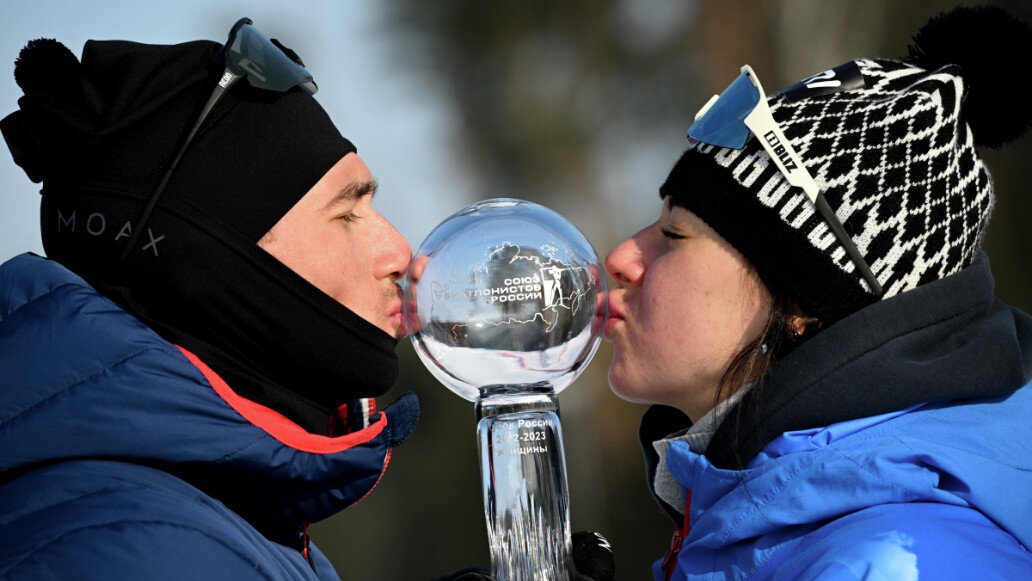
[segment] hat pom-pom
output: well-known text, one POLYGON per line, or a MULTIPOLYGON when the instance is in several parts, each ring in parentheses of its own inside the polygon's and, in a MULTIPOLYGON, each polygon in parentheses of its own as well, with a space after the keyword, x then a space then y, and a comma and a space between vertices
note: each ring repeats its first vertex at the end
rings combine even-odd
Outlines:
POLYGON ((54 39, 41 38, 29 41, 21 51, 15 62, 14 74, 16 82, 26 93, 37 92, 54 92, 64 90, 81 80, 81 66, 77 57, 66 47, 54 39))
POLYGON ((1032 31, 1027 24, 1000 8, 991 6, 960 7, 931 18, 914 36, 905 61, 927 70, 934 70, 947 65, 958 65, 968 90, 963 105, 964 117, 972 131, 976 145, 994 148, 1021 137, 1032 124, 1032 109, 1027 102, 1032 91, 1032 75, 1027 74, 1027 59, 1032 52, 1032 31))

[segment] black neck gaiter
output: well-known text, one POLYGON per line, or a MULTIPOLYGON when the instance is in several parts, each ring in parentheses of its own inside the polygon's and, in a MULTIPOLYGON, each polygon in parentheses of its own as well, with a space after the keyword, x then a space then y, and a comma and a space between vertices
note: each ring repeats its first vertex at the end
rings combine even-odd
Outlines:
MULTIPOLYGON (((384 394, 398 378, 396 340, 326 295, 255 244, 224 227, 202 211, 191 212, 188 206, 175 210, 156 210, 141 246, 156 240, 149 248, 107 268, 85 272, 84 277, 99 290, 169 340, 193 352, 215 370, 240 395, 277 410, 311 432, 325 434, 332 414, 347 400, 384 394)), ((114 244, 120 226, 133 217, 117 192, 79 191, 71 195, 45 195, 42 210, 44 230, 54 231, 44 239, 79 239, 80 245, 66 244, 47 250, 49 256, 63 262, 72 246, 79 252, 96 252, 98 245, 114 244)))

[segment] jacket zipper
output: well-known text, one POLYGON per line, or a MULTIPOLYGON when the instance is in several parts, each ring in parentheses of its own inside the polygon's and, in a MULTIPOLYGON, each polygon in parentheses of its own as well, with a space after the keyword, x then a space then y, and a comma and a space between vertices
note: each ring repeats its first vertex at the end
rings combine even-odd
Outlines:
POLYGON ((308 563, 312 570, 317 573, 314 562, 311 555, 310 548, 310 539, 308 533, 308 529, 309 523, 306 522, 303 527, 302 532, 302 555, 308 563))
POLYGON ((686 488, 683 524, 680 528, 676 528, 672 538, 671 545, 669 550, 661 565, 661 569, 665 572, 665 581, 669 581, 678 561, 678 555, 682 547, 684 541, 688 535, 690 528, 690 518, 691 490, 686 488))

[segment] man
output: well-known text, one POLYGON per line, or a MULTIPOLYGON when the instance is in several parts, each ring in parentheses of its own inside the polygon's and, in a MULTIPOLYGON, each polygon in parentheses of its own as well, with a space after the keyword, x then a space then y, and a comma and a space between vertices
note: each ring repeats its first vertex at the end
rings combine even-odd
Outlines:
POLYGON ((0 266, 0 540, 0 578, 119 579, 337 578, 331 563, 306 539, 307 523, 328 517, 364 497, 378 481, 393 449, 409 436, 419 415, 416 399, 409 393, 378 414, 371 399, 389 390, 397 376, 396 339, 404 334, 398 283, 408 266, 411 250, 396 230, 369 205, 376 185, 361 159, 312 97, 314 83, 292 51, 258 33, 246 19, 234 26, 225 48, 208 40, 160 47, 120 41, 86 43, 81 61, 55 40, 30 41, 19 57, 14 74, 25 95, 0 127, 15 160, 34 182, 42 182, 41 223, 46 259, 26 253, 0 266))

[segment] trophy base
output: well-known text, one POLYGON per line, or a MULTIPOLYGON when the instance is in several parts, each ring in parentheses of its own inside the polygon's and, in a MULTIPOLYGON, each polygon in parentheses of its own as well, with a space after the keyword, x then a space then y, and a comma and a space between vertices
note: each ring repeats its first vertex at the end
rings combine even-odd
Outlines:
POLYGON ((569 498, 557 397, 550 393, 502 393, 479 399, 475 407, 478 420, 478 447, 480 452, 486 517, 492 560, 492 574, 498 581, 569 580, 571 544, 569 521, 569 498))
POLYGON ((532 390, 534 386, 521 386, 516 387, 504 386, 493 386, 481 389, 482 394, 475 404, 475 414, 478 422, 485 417, 510 413, 548 411, 559 415, 559 406, 557 396, 549 389, 542 387, 540 391, 528 391, 528 387, 532 390))

